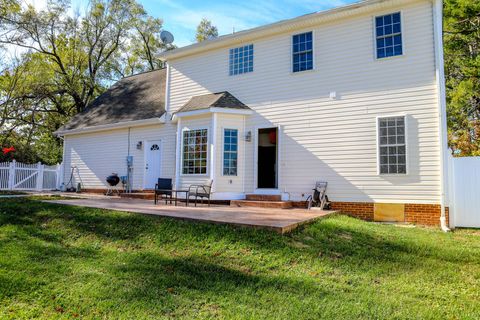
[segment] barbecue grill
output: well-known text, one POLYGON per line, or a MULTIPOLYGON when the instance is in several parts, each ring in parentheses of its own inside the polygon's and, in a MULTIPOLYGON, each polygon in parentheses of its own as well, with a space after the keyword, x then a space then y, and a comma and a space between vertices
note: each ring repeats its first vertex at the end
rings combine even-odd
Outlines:
POLYGON ((107 190, 106 195, 113 195, 114 191, 115 192, 118 194, 120 193, 117 187, 120 181, 120 179, 117 173, 112 173, 110 176, 106 177, 106 182, 108 183, 109 187, 107 190))

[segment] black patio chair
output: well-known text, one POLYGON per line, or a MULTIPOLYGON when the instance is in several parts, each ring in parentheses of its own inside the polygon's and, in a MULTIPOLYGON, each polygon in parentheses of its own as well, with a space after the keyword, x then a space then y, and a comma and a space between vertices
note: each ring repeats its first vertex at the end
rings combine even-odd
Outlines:
POLYGON ((200 197, 201 203, 202 205, 203 203, 203 199, 207 199, 208 201, 208 206, 210 206, 211 191, 213 182, 213 180, 208 180, 206 184, 204 185, 190 185, 189 190, 188 197, 194 196, 195 198, 195 206, 197 206, 197 201, 200 197))
POLYGON ((319 207, 320 209, 321 210, 326 209, 330 209, 330 203, 326 194, 326 193, 328 182, 324 181, 317 181, 314 189, 313 190, 313 194, 308 197, 307 200, 308 209, 311 209, 313 207, 319 207))
POLYGON ((155 191, 154 203, 157 204, 157 197, 160 195, 162 199, 165 194, 165 204, 167 204, 169 198, 171 205, 172 203, 172 191, 173 187, 171 178, 160 178, 159 177, 158 182, 155 186, 155 188, 154 193, 155 191))

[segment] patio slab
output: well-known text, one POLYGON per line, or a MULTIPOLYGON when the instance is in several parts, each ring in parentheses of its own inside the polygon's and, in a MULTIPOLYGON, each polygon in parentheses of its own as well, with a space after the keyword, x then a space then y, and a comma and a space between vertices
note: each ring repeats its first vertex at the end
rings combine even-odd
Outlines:
POLYGON ((87 207, 155 215, 180 219, 193 220, 214 223, 227 224, 268 229, 275 231, 282 234, 289 232, 301 225, 329 215, 338 211, 294 209, 248 208, 236 208, 225 206, 211 206, 193 207, 162 205, 154 205, 152 200, 109 198, 111 199, 95 198, 88 199, 54 200, 44 200, 44 202, 66 205, 87 207))

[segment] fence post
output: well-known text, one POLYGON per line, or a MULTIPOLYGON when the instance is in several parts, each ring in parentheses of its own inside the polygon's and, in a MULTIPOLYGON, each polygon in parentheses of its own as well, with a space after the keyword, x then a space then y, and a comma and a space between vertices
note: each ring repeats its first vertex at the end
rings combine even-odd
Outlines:
POLYGON ((57 164, 56 169, 56 188, 57 190, 61 190, 61 185, 63 181, 64 170, 63 169, 63 163, 59 163, 61 164, 57 164))
POLYGON ((38 162, 37 165, 37 173, 36 186, 36 190, 38 191, 42 191, 43 189, 43 183, 44 169, 44 165, 41 164, 41 162, 38 162))
POLYGON ((13 190, 15 181, 16 159, 9 163, 9 171, 8 184, 8 188, 9 190, 13 190))

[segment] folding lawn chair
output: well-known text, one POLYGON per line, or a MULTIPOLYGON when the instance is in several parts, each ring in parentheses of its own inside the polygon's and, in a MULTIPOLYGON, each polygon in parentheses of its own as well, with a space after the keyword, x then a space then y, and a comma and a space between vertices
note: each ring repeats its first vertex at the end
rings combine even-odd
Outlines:
POLYGON ((317 181, 313 190, 313 194, 308 197, 307 199, 308 205, 308 209, 311 209, 313 207, 319 207, 321 211, 322 210, 327 207, 327 210, 330 206, 330 203, 326 194, 326 193, 328 182, 324 181, 317 181))

